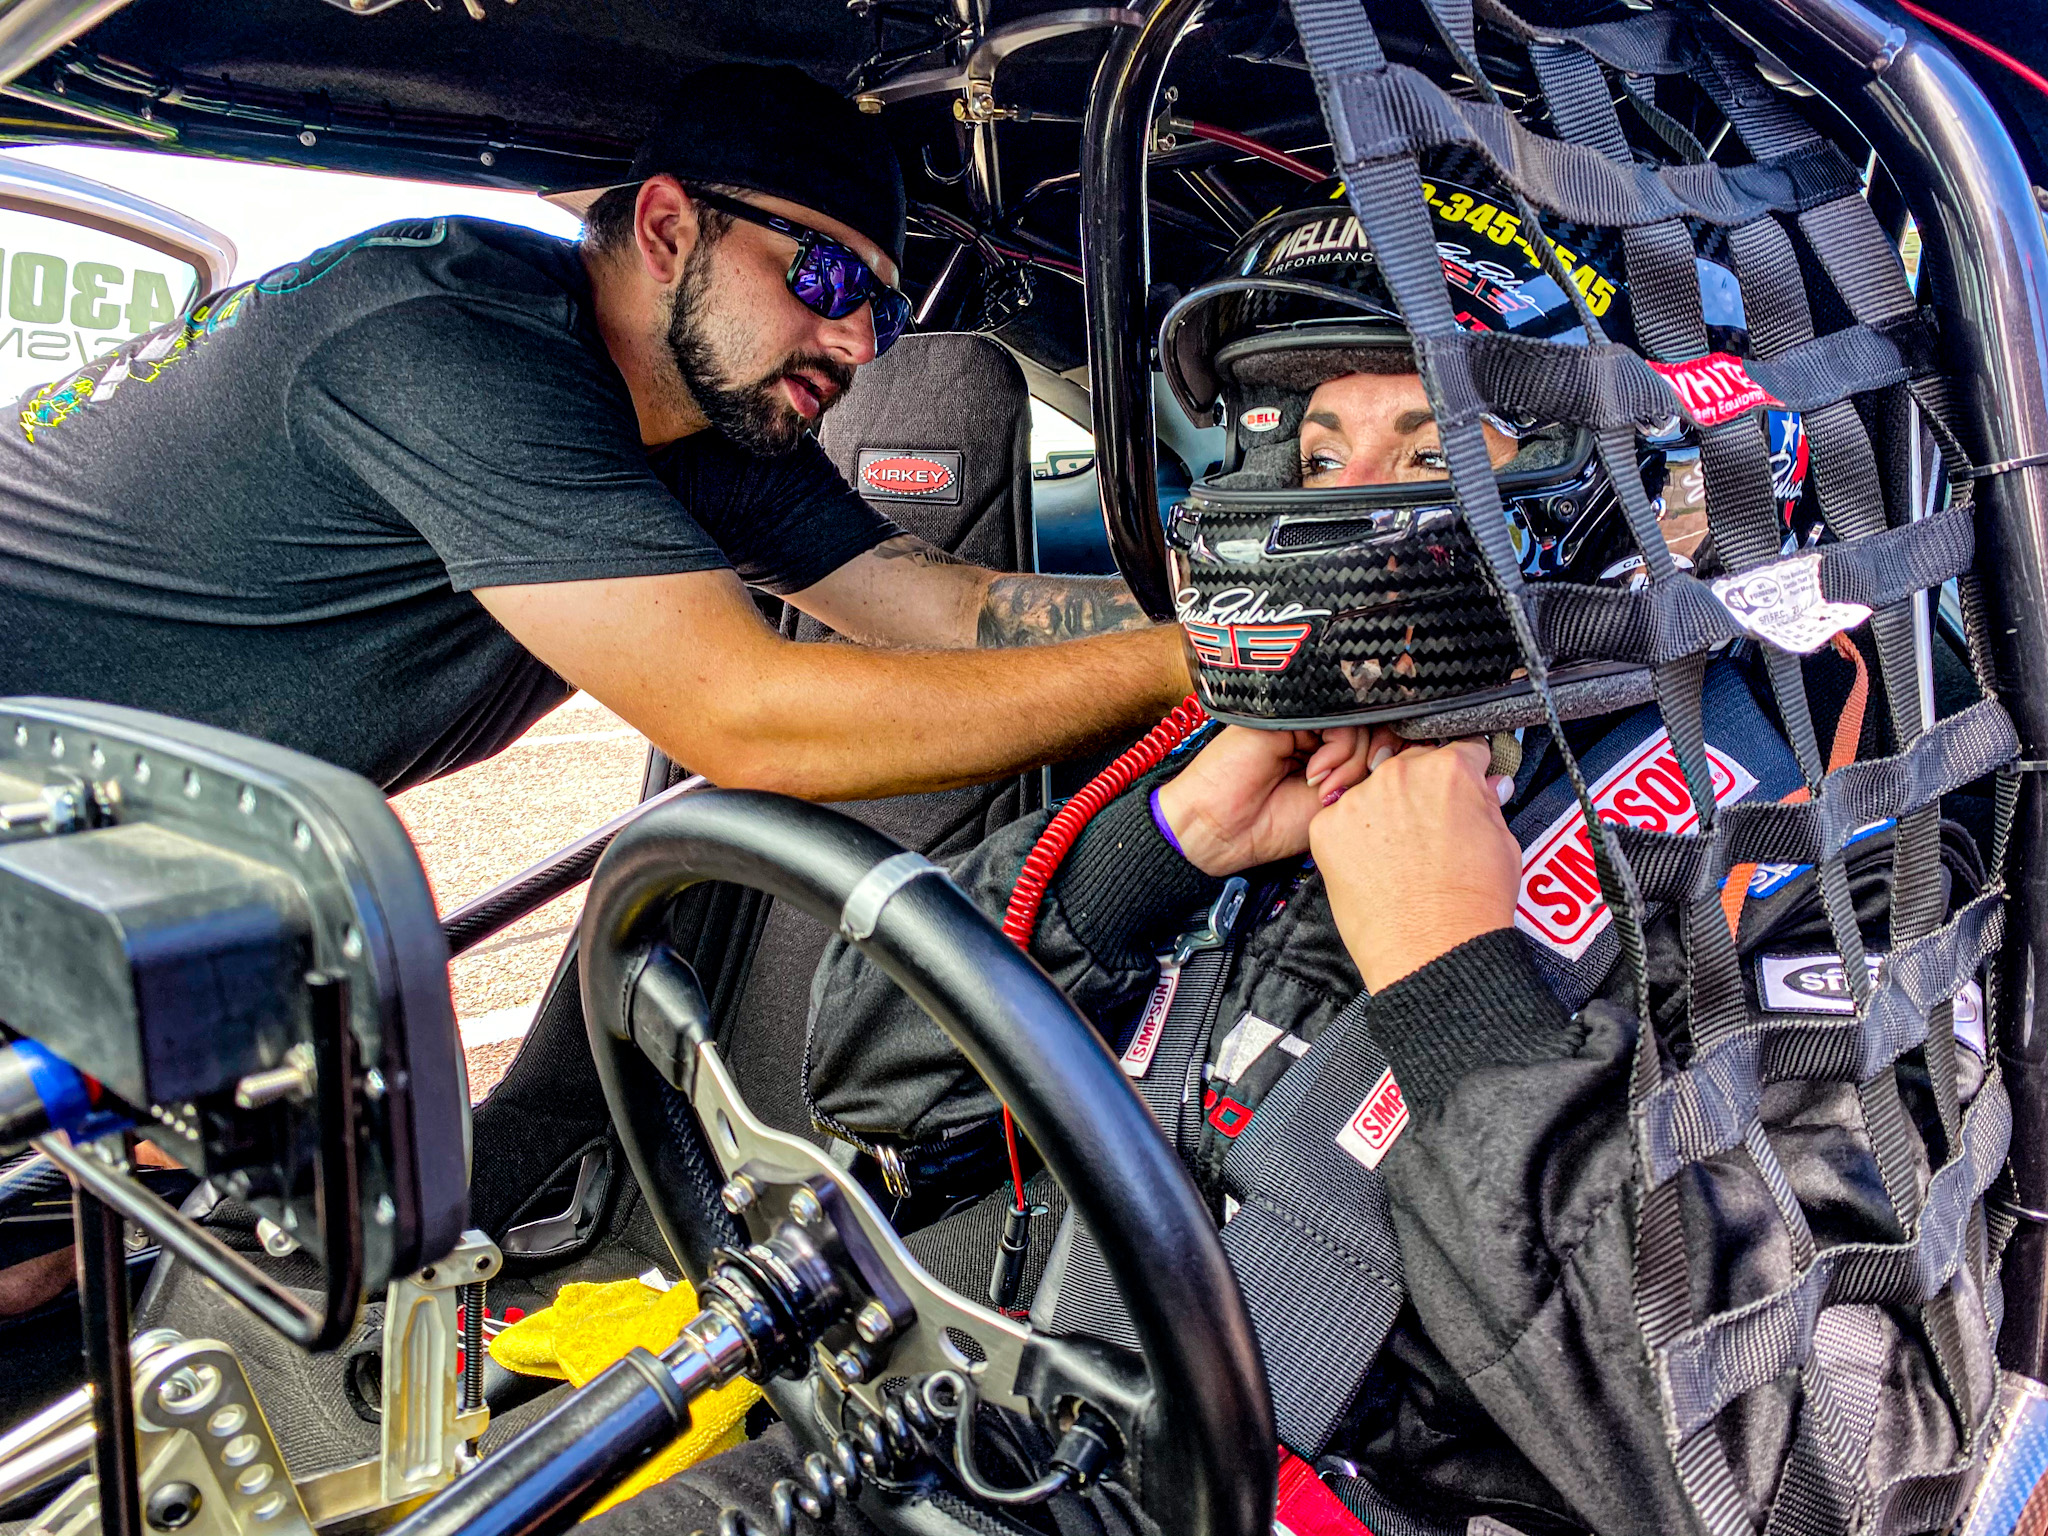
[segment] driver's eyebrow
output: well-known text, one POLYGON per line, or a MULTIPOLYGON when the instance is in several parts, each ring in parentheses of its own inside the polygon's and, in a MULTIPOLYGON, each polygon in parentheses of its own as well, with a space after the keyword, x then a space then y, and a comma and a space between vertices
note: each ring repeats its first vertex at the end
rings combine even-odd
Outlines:
POLYGON ((1341 430, 1342 424, 1337 414, 1331 411, 1324 410, 1309 412, 1304 419, 1305 423, 1319 426, 1332 431, 1341 430))
POLYGON ((1407 436, 1434 422, 1433 412, 1426 408, 1404 412, 1395 419, 1394 430, 1397 435, 1407 436))

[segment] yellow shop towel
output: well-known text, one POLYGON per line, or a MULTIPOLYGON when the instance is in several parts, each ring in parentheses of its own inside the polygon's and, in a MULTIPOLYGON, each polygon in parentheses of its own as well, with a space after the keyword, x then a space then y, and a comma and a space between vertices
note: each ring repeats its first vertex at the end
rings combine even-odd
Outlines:
MULTIPOLYGON (((674 1342, 683 1326, 699 1311, 696 1295, 688 1280, 678 1280, 666 1292, 637 1279, 605 1283, 573 1282, 563 1285, 552 1306, 532 1313, 499 1332, 489 1345, 491 1357, 507 1370, 565 1380, 579 1388, 638 1345, 658 1354, 674 1342)), ((643 1466, 588 1512, 592 1516, 685 1468, 744 1441, 744 1416, 761 1393, 743 1377, 692 1402, 690 1428, 653 1454, 643 1466)))

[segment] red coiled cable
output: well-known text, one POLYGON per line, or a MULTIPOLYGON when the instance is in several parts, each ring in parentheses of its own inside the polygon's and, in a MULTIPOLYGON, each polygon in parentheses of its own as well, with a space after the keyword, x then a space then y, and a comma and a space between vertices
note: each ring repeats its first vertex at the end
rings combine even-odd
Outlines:
MULTIPOLYGON (((1089 821, 1139 777, 1153 769, 1209 717, 1192 694, 1131 748, 1124 752, 1077 793, 1053 817, 1027 857, 1007 907, 1003 925, 1004 934, 1027 953, 1040 909, 1053 877, 1089 821)), ((1004 1128, 1018 1212, 1025 1211, 1020 1157, 1013 1119, 1005 1105, 1004 1128)))

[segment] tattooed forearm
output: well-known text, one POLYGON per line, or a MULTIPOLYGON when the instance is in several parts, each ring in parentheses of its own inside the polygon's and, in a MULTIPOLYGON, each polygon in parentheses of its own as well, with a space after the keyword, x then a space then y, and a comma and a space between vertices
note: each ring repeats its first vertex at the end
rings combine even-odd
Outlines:
POLYGON ((871 552, 877 558, 890 561, 905 561, 918 566, 968 566, 970 563, 912 534, 898 534, 875 546, 871 552))
POLYGON ((978 621, 978 643, 983 648, 1043 644, 1109 632, 1144 627, 1151 622, 1121 580, 1112 578, 1005 575, 991 581, 978 621))

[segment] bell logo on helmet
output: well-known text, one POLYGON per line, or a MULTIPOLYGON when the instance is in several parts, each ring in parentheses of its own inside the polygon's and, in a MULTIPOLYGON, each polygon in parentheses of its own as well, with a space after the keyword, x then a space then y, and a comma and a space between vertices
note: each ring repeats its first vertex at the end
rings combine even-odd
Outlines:
POLYGON ((1315 620, 1329 617, 1329 609, 1312 609, 1291 602, 1275 609, 1267 606, 1269 594, 1241 586, 1213 595, 1204 607, 1195 589, 1184 589, 1178 596, 1179 619, 1199 660, 1206 666, 1229 670, 1269 672, 1284 671, 1293 663, 1313 631, 1315 620))
POLYGON ((1240 417, 1240 423, 1247 431, 1264 433, 1277 429, 1281 420, 1281 411, 1276 407, 1257 407, 1244 411, 1240 417))
MULTIPOLYGON (((1579 808, 1574 804, 1524 850, 1514 926, 1571 960, 1580 958, 1611 920, 1598 880, 1591 837, 1579 808)), ((1591 799, 1601 820, 1660 833, 1684 834, 1695 829, 1698 818, 1668 733, 1661 730, 1591 785, 1591 799)), ((1739 800, 1756 787, 1758 780, 1737 761, 1709 745, 1707 755, 1717 805, 1739 800)))
POLYGON ((1688 416, 1701 427, 1715 427, 1759 407, 1783 405, 1750 376, 1742 360, 1729 353, 1717 352, 1679 363, 1648 363, 1671 386, 1688 416))
POLYGON ((858 488, 865 496, 900 500, 960 502, 961 453, 949 450, 864 449, 858 454, 856 473, 858 488))

